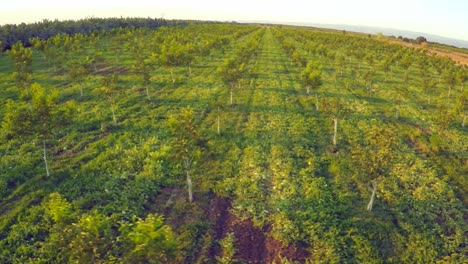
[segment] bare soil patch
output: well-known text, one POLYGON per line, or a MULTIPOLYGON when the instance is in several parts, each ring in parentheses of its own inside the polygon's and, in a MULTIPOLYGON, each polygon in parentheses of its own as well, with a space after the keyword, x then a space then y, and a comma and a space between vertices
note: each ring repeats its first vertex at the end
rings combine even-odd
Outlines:
MULTIPOLYGON (((255 227, 250 219, 242 220, 233 215, 230 211, 232 208, 230 201, 227 199, 215 196, 212 202, 208 217, 214 223, 213 232, 213 238, 216 240, 221 240, 229 233, 233 233, 235 238, 235 245, 236 253, 234 257, 235 259, 244 263, 281 263, 281 259, 287 259, 291 261, 295 261, 304 262, 309 256, 309 252, 303 247, 299 247, 296 245, 286 245, 268 235, 270 227, 266 226, 262 228, 255 227)), ((209 252, 209 256, 211 260, 215 261, 217 256, 221 256, 221 249, 217 243, 214 243, 209 252)))
POLYGON ((98 64, 92 66, 95 70, 95 75, 106 75, 116 73, 122 75, 127 73, 128 71, 128 69, 124 67, 114 67, 110 65, 103 63, 96 63, 98 64))
POLYGON ((432 56, 439 56, 448 58, 452 60, 457 64, 462 65, 468 65, 468 54, 464 54, 464 53, 447 50, 445 50, 438 48, 425 47, 422 45, 414 44, 396 40, 386 40, 386 42, 399 45, 402 46, 417 49, 426 49, 428 50, 428 54, 432 56))

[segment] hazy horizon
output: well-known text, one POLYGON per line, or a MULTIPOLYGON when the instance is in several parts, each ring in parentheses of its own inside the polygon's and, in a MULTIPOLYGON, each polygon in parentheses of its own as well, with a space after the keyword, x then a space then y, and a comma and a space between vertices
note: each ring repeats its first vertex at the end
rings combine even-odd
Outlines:
POLYGON ((437 1, 433 0, 424 1, 420 0, 410 1, 397 0, 387 1, 358 0, 354 1, 337 0, 304 2, 299 0, 279 1, 256 0, 229 2, 206 0, 197 1, 179 0, 161 3, 149 3, 145 1, 137 0, 130 2, 121 0, 107 1, 97 1, 83 0, 78 2, 36 1, 27 0, 19 2, 9 2, 2 4, 0 11, 0 24, 9 24, 32 23, 47 19, 51 20, 82 19, 88 17, 147 17, 173 19, 186 19, 228 21, 269 21, 277 23, 328 24, 375 27, 394 29, 431 34, 454 39, 468 41, 468 25, 468 17, 465 13, 468 9, 468 1, 458 0, 437 1))

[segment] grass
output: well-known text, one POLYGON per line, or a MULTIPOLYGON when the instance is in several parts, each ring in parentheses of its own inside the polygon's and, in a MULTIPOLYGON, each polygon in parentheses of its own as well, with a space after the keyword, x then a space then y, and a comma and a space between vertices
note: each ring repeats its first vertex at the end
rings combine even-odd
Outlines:
MULTIPOLYGON (((176 83, 172 83, 169 70, 159 64, 152 73, 148 99, 140 77, 129 71, 135 60, 130 51, 123 49, 117 64, 115 57, 118 36, 104 35, 94 47, 89 47, 84 54, 90 56, 102 47, 104 60, 83 82, 84 96, 80 96, 78 86, 62 73, 52 73, 41 52, 33 51, 33 80, 45 87, 59 90, 59 106, 72 99, 77 103, 73 124, 56 133, 48 150, 52 173, 50 179, 44 176, 40 150, 34 143, 34 139, 18 138, 0 140, 1 166, 0 184, 15 186, 0 196, 0 235, 20 243, 27 238, 12 238, 12 226, 51 193, 58 192, 71 204, 74 214, 78 217, 100 211, 115 224, 156 212, 163 214, 180 239, 191 238, 180 245, 178 261, 216 260, 207 249, 218 242, 211 241, 216 223, 207 218, 214 193, 228 198, 233 206, 231 212, 236 219, 249 219, 266 234, 284 244, 305 245, 312 261, 319 261, 318 248, 326 249, 343 262, 371 259, 370 252, 376 252, 382 262, 405 262, 400 256, 409 250, 418 253, 421 249, 406 240, 419 231, 438 249, 431 261, 458 253, 463 246, 459 234, 464 227, 462 208, 466 202, 465 166, 466 150, 466 128, 461 127, 462 113, 453 114, 446 127, 441 121, 447 108, 453 112, 465 92, 454 89, 451 98, 446 98, 447 89, 443 82, 436 84, 430 105, 420 83, 422 75, 416 62, 408 70, 408 80, 404 79, 405 71, 396 60, 388 73, 352 54, 358 48, 372 55, 379 61, 400 48, 349 34, 292 27, 240 27, 233 31, 245 32, 223 48, 212 49, 208 55, 197 55, 190 76, 186 66, 174 67, 176 83), (172 157, 173 137, 166 121, 186 106, 193 107, 200 139, 198 144, 202 154, 192 170, 196 201, 192 206, 186 203, 184 174, 180 162, 172 157), (230 90, 221 80, 216 70, 228 58, 235 57, 242 45, 258 35, 260 44, 256 56, 245 61, 247 72, 234 92, 234 105, 229 105, 230 90), (321 111, 316 112, 314 92, 307 94, 299 76, 303 68, 292 63, 278 35, 293 43, 297 50, 307 55, 307 60, 323 65, 322 77, 323 85, 317 89, 321 111), (379 175, 372 174, 372 153, 383 149, 374 139, 377 133, 388 133, 387 137, 397 136, 392 154, 379 175), (119 69, 119 88, 115 96, 117 124, 113 125, 109 102, 99 91, 103 74, 119 69), (336 78, 332 74, 338 67, 333 59, 308 48, 321 43, 329 53, 342 54, 347 58, 343 73, 336 78), (339 116, 337 146, 332 146, 334 108, 331 102, 340 101, 346 111, 339 116), (371 194, 367 187, 371 181, 379 181, 378 194, 372 213, 365 210, 371 194), (362 72, 375 69, 371 95, 367 91, 362 72), (444 232, 444 221, 450 222, 454 232, 444 232), (166 206, 173 193, 177 193, 173 207, 166 206), (429 222, 423 230, 416 226, 417 221, 429 222), (221 134, 216 132, 218 113, 221 121, 221 134), (440 207, 449 212, 446 216, 438 216, 440 207), (428 221, 433 217, 444 217, 443 221, 428 221), (439 241, 444 237, 455 242, 439 241), (361 162, 366 157, 370 163, 361 162)), ((12 65, 6 56, 0 56, 0 97, 19 101, 12 74, 12 65)), ((216 26, 195 27, 190 30, 209 40, 216 26)), ((5 252, 20 259, 22 253, 3 243, 5 252)), ((52 223, 45 233, 60 232, 66 228, 52 223)), ((185 28, 173 28, 165 38, 175 38, 185 28)), ((432 65, 427 72, 434 81, 439 77, 432 65)), ((28 254, 37 260, 44 256, 31 248, 28 254)), ((154 31, 139 35, 149 42, 154 31)), ((6 109, 2 103, 0 110, 0 118, 4 118, 6 109)), ((117 242, 114 249, 122 255, 124 251, 117 242)), ((417 51, 405 50, 410 56, 419 57, 417 51)), ((41 243, 51 243, 46 236, 41 243)))

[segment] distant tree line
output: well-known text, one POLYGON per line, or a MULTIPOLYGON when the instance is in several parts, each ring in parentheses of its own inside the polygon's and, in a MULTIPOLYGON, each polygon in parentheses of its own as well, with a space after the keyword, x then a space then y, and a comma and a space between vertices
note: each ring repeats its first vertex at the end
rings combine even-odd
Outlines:
POLYGON ((23 23, 19 24, 9 24, 0 26, 0 49, 3 51, 11 48, 13 44, 21 41, 25 47, 30 46, 29 39, 36 38, 43 39, 47 39, 58 34, 67 34, 71 35, 79 33, 84 34, 88 34, 92 32, 104 30, 105 31, 115 28, 124 28, 128 27, 141 28, 155 28, 163 26, 185 26, 189 24, 202 23, 199 21, 173 20, 167 20, 160 18, 85 18, 87 19, 75 20, 67 20, 63 21, 55 20, 49 20, 45 19, 39 22, 28 24, 23 23))
POLYGON ((426 42, 427 42, 427 39, 425 37, 421 36, 420 36, 415 39, 413 39, 401 36, 398 36, 398 40, 399 39, 403 41, 408 43, 419 44, 426 42))

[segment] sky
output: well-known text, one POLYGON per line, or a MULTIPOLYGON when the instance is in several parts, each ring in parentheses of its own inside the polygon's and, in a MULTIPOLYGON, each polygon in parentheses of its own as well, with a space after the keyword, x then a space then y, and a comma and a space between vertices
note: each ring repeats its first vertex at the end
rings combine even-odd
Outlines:
POLYGON ((11 24, 35 22, 44 19, 79 19, 89 17, 145 17, 173 19, 187 19, 229 21, 264 21, 282 23, 305 23, 340 24, 381 27, 406 30, 433 34, 468 41, 468 0, 301 0, 232 0, 228 1, 218 0, 114 0, 110 1, 102 0, 59 1, 45 0, 20 0, 0 2, 0 24, 11 24))

